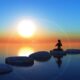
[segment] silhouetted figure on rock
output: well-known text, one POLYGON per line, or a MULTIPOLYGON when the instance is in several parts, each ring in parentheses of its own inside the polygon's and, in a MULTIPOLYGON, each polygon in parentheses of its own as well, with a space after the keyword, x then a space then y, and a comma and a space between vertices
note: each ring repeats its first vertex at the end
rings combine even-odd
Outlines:
POLYGON ((58 40, 58 43, 56 44, 57 48, 57 50, 62 50, 61 46, 62 46, 61 40, 58 40))

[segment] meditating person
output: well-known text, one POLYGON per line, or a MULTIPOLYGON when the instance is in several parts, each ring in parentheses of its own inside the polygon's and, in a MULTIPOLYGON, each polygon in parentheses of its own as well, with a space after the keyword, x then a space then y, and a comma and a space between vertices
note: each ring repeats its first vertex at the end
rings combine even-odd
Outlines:
POLYGON ((62 46, 61 40, 58 40, 58 43, 56 45, 58 50, 61 50, 61 46, 62 46))

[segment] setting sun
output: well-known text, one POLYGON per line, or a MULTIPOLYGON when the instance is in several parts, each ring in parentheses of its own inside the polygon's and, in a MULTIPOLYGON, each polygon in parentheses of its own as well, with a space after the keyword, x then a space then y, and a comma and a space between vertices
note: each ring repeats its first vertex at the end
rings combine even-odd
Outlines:
POLYGON ((34 34, 36 30, 36 24, 33 20, 27 19, 23 20, 21 20, 18 24, 17 30, 20 36, 27 38, 26 37, 28 38, 34 35, 34 34))

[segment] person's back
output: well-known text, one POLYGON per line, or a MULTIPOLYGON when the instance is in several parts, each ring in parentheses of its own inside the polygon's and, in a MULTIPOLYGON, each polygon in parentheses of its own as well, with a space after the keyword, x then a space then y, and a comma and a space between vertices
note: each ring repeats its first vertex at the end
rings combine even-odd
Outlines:
POLYGON ((56 43, 57 49, 61 49, 62 44, 60 39, 59 41, 58 39, 58 41, 57 45, 56 43))

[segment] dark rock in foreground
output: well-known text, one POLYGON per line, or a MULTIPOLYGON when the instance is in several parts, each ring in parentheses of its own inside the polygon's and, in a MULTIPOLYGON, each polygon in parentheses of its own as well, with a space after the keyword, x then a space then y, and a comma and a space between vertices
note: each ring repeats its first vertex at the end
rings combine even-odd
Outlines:
POLYGON ((65 53, 70 54, 80 54, 80 49, 67 49, 65 52, 65 53))
POLYGON ((41 52, 36 52, 30 55, 29 57, 35 60, 40 61, 45 61, 49 60, 51 56, 50 55, 47 51, 39 51, 41 52))
POLYGON ((12 70, 12 67, 6 64, 0 64, 0 75, 6 74, 12 72, 13 68, 12 70))
POLYGON ((34 64, 34 60, 28 57, 9 57, 5 59, 5 63, 8 64, 16 66, 32 66, 34 64))

